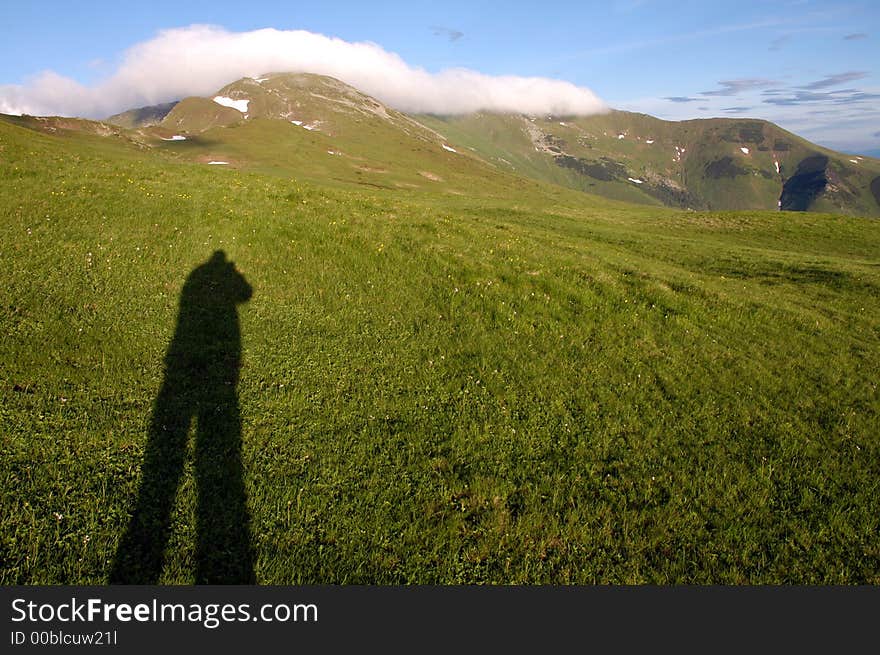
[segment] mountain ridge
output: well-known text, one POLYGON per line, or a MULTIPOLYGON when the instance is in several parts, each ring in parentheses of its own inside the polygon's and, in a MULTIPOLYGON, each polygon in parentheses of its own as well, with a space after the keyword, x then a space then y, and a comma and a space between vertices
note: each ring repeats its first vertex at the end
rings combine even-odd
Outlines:
POLYGON ((415 138, 478 157, 503 171, 626 202, 700 210, 807 210, 880 217, 880 163, 860 155, 848 155, 818 146, 766 120, 746 118, 719 118, 667 121, 645 114, 617 110, 589 116, 536 116, 482 112, 457 116, 409 115, 398 112, 337 79, 305 73, 268 73, 256 78, 242 78, 219 89, 210 102, 206 99, 184 101, 203 105, 201 111, 180 103, 160 125, 200 133, 213 126, 227 126, 258 118, 284 120, 343 139, 350 137, 351 122, 338 120, 343 113, 363 119, 377 118, 415 138), (821 160, 821 170, 811 170, 821 160))
POLYGON ((692 209, 787 209, 807 207, 814 210, 839 213, 880 215, 880 197, 871 191, 873 182, 880 174, 880 162, 856 155, 850 156, 818 146, 770 122, 759 119, 714 118, 672 122, 646 115, 615 110, 607 114, 585 117, 503 116, 485 113, 460 117, 419 116, 420 120, 437 129, 443 129, 498 164, 532 177, 622 200, 692 209), (803 187, 798 178, 798 166, 812 157, 825 157, 822 171, 814 171, 814 184, 803 187), (796 196, 797 202, 787 200, 796 196))
MULTIPOLYGON (((763 119, 720 118, 667 121, 648 115, 617 110, 590 116, 536 116, 482 112, 457 116, 407 115, 334 78, 315 74, 274 72, 232 81, 210 97, 187 97, 178 102, 137 108, 109 117, 94 133, 116 132, 142 144, 179 156, 273 170, 396 189, 417 188, 432 182, 446 184, 449 153, 460 158, 452 168, 469 158, 468 175, 486 175, 477 160, 501 173, 529 178, 624 202, 698 210, 805 210, 880 217, 880 161, 859 155, 847 155, 816 145, 763 119), (325 153, 345 160, 347 166, 327 166, 317 160, 325 153)), ((75 125, 59 119, 41 119, 43 128, 75 125)))

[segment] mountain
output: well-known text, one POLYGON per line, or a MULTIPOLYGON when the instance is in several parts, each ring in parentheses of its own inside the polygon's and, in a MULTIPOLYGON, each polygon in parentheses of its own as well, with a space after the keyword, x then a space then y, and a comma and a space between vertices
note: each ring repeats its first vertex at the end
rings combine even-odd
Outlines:
MULTIPOLYGON (((258 78, 243 78, 219 90, 212 98, 188 98, 174 107, 160 126, 187 135, 203 135, 212 128, 246 127, 256 121, 272 120, 279 138, 278 120, 327 137, 328 151, 370 161, 360 171, 395 171, 407 177, 396 181, 405 185, 421 183, 410 175, 423 157, 410 158, 394 147, 413 140, 408 151, 417 152, 428 144, 433 155, 451 153, 481 158, 500 171, 561 185, 621 201, 694 209, 777 209, 822 211, 858 215, 880 216, 880 162, 861 156, 845 155, 817 146, 767 121, 744 119, 717 119, 668 122, 642 114, 618 111, 587 117, 545 117, 483 113, 451 117, 424 115, 409 117, 333 78, 309 74, 272 73, 258 78)), ((249 139, 266 143, 248 145, 228 131, 211 132, 213 142, 235 147, 239 161, 279 162, 284 141, 247 129, 249 139)))
POLYGON ((447 143, 442 135, 418 121, 333 78, 310 74, 275 73, 256 78, 243 78, 224 87, 209 98, 193 97, 182 99, 158 125, 140 130, 155 149, 170 156, 204 162, 224 162, 226 166, 270 173, 333 185, 352 185, 394 190, 437 190, 452 194, 472 193, 476 188, 502 190, 523 180, 466 149, 458 149, 447 143))
POLYGON ((176 105, 177 101, 167 103, 142 107, 133 109, 108 117, 105 122, 124 128, 131 129, 159 124, 165 117, 176 105))
POLYGON ((671 122, 640 114, 614 110, 608 114, 583 117, 523 116, 482 113, 457 117, 419 116, 419 120, 448 136, 454 142, 468 146, 498 166, 524 175, 621 200, 696 209, 789 209, 880 216, 880 161, 860 156, 846 155, 817 146, 764 120, 722 118, 671 122))
POLYGON ((696 210, 804 210, 880 217, 880 161, 869 157, 842 154, 811 143, 765 120, 724 118, 670 122, 642 114, 620 111, 591 116, 536 116, 484 113, 456 116, 408 116, 334 78, 306 73, 269 73, 257 78, 242 78, 223 87, 210 97, 189 97, 175 103, 138 108, 113 116, 96 131, 111 129, 169 156, 305 178, 332 184, 352 184, 391 189, 422 189, 435 186, 450 193, 463 193, 477 176, 487 185, 521 184, 522 177, 563 186, 618 201, 696 210))
MULTIPOLYGON (((57 117, 7 116, 2 119, 28 129, 102 147, 126 144, 149 150, 158 159, 214 165, 244 171, 266 173, 286 179, 308 180, 327 186, 445 194, 456 196, 505 195, 511 187, 523 185, 523 179, 499 168, 468 151, 460 151, 446 143, 440 135, 411 118, 334 79, 309 74, 280 74, 255 80, 247 77, 220 89, 212 98, 188 97, 175 104, 159 124, 129 129, 103 122, 57 117), (96 143, 92 138, 96 136, 105 137, 96 143)), ((536 189, 540 183, 530 181, 525 184, 536 189)))
MULTIPOLYGON (((384 172, 367 183, 382 186, 397 175, 391 186, 424 185, 424 180, 443 175, 434 171, 438 158, 448 164, 450 153, 486 162, 500 172, 533 178, 621 201, 701 210, 780 209, 821 211, 857 215, 880 216, 880 162, 863 156, 845 155, 817 146, 771 123, 752 119, 717 119, 670 122, 642 114, 619 111, 584 117, 531 116, 485 113, 451 117, 423 115, 411 117, 390 108, 337 79, 313 74, 270 73, 257 78, 243 78, 218 90, 212 98, 188 98, 174 106, 159 126, 181 136, 201 136, 216 145, 224 144, 241 166, 250 163, 286 168, 292 165, 290 135, 304 130, 323 137, 324 152, 336 153, 364 173, 384 172), (279 120, 294 126, 299 130, 282 130, 279 120), (245 133, 213 128, 242 128, 245 133)), ((329 174, 338 181, 351 179, 351 170, 331 172, 334 167, 318 166, 317 175, 329 174)), ((300 157, 294 167, 308 175, 315 164, 300 157)), ((180 143, 169 146, 183 152, 180 143)))
MULTIPOLYGON (((238 120, 259 119, 281 119, 310 130, 317 130, 334 135, 349 135, 357 129, 353 124, 380 120, 408 135, 433 141, 443 138, 408 116, 384 105, 375 99, 340 81, 330 77, 305 73, 271 73, 259 78, 243 78, 222 88, 210 99, 214 104, 232 109, 238 113, 229 113, 222 123, 231 124, 238 120)), ((199 97, 183 100, 161 123, 179 130, 196 132, 206 129, 199 117, 204 108, 199 97)))

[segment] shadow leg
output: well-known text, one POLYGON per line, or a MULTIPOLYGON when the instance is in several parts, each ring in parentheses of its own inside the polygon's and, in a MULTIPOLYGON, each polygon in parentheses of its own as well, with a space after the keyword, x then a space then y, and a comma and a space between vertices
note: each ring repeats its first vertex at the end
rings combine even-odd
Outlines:
POLYGON ((196 584, 255 584, 250 526, 250 514, 247 506, 241 458, 242 439, 238 404, 234 384, 221 382, 218 394, 201 408, 197 421, 196 454, 196 473, 198 493, 197 518, 197 563, 196 584))
POLYGON ((171 512, 185 461, 187 436, 192 413, 185 394, 175 382, 173 373, 168 373, 156 401, 142 472, 137 504, 127 529, 118 546, 109 580, 110 584, 157 584, 162 571, 163 553, 169 537, 171 512))

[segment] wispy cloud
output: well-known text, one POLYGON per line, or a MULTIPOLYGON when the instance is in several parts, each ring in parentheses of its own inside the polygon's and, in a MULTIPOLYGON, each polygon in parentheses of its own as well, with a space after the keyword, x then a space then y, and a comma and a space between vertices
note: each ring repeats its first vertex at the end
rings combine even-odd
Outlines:
POLYGON ((863 33, 853 33, 844 36, 843 39, 848 41, 857 40, 867 39, 869 34, 863 33))
POLYGON ((669 96, 664 98, 665 100, 676 103, 687 103, 694 102, 698 101, 698 98, 694 98, 685 96, 669 96))
POLYGON ((829 118, 826 122, 802 126, 798 133, 806 138, 826 144, 835 149, 845 152, 857 152, 872 148, 880 148, 880 133, 872 133, 880 117, 880 113, 860 112, 858 114, 829 118))
POLYGON ((722 81, 718 82, 721 89, 700 92, 700 95, 707 96, 733 96, 746 91, 777 85, 778 83, 772 80, 751 78, 739 79, 722 81))
POLYGON ((795 90, 788 95, 765 98, 764 103, 782 106, 792 106, 811 103, 831 103, 837 105, 850 105, 878 99, 880 94, 853 89, 843 89, 826 92, 795 90))
POLYGON ((447 38, 451 42, 457 41, 464 36, 463 32, 451 28, 438 26, 435 26, 431 28, 435 36, 441 36, 447 38))
POLYGON ((786 34, 775 39, 771 42, 768 48, 769 51, 777 51, 781 50, 784 45, 788 43, 791 39, 791 34, 786 34))
POLYGON ((402 111, 447 114, 462 114, 480 110, 536 114, 581 115, 607 111, 607 105, 590 90, 565 81, 540 77, 492 76, 466 69, 449 69, 434 74, 408 64, 400 57, 371 42, 350 42, 310 32, 267 29, 236 33, 214 26, 196 25, 162 31, 156 37, 131 47, 114 73, 96 85, 84 85, 53 72, 45 72, 23 85, 0 86, 0 112, 103 117, 128 108, 165 102, 191 95, 208 96, 235 79, 271 72, 309 72, 336 77, 402 111))
POLYGON ((734 102, 726 96, 701 96, 699 103, 674 103, 659 97, 644 97, 621 103, 621 108, 650 114, 669 120, 681 120, 722 116, 733 117, 752 116, 771 121, 795 133, 825 146, 842 151, 870 148, 880 148, 880 87, 830 89, 815 91, 777 85, 766 89, 755 89, 744 93, 734 102), (742 110, 751 105, 747 112, 742 110))
POLYGON ((822 79, 800 87, 808 90, 814 90, 826 88, 839 85, 851 81, 861 79, 867 77, 868 73, 861 71, 851 71, 828 76, 822 79))

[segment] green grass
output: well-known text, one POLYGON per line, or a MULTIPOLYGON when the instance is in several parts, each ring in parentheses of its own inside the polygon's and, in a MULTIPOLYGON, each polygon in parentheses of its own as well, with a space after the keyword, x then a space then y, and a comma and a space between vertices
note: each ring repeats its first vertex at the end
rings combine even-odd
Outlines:
MULTIPOLYGON (((698 213, 629 207, 550 187, 522 184, 517 190, 450 169, 461 194, 308 183, 279 167, 251 172, 175 161, 88 136, 47 137, 0 122, 0 277, 5 296, 0 308, 0 583, 104 584, 136 499, 148 429, 185 277, 217 249, 225 250, 253 288, 253 299, 240 307, 243 359, 238 390, 242 417, 243 459, 257 582, 266 584, 351 583, 880 583, 880 357, 880 224, 869 220, 796 213, 698 213)), ((191 583, 195 567, 196 493, 191 454, 176 501, 161 583, 191 583)))

